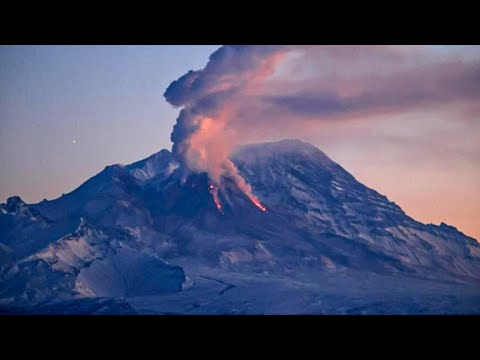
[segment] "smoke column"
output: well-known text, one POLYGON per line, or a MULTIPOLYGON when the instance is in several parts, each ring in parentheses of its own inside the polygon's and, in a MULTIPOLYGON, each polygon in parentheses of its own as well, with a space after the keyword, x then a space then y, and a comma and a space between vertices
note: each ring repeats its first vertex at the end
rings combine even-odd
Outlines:
POLYGON ((229 125, 235 120, 244 100, 254 95, 268 77, 273 74, 276 66, 286 55, 287 49, 281 46, 223 46, 211 55, 207 64, 203 70, 189 72, 170 84, 164 95, 167 101, 174 106, 183 107, 178 117, 171 136, 173 144, 172 152, 182 163, 184 171, 207 172, 211 180, 217 184, 221 183, 221 176, 227 176, 234 180, 237 185, 251 200, 256 206, 265 211, 264 207, 253 194, 251 188, 239 174, 234 164, 229 158, 232 148, 236 144, 234 131, 229 125))

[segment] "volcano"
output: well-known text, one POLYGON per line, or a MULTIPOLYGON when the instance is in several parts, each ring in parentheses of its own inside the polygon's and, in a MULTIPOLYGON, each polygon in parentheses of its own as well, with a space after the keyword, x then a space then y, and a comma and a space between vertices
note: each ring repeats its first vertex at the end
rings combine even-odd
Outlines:
POLYGON ((28 205, 17 196, 0 205, 0 310, 4 313, 95 313, 101 308, 101 313, 262 314, 472 313, 480 313, 480 243, 448 224, 423 224, 411 218, 398 206, 379 193, 365 186, 316 147, 298 140, 284 140, 278 142, 248 145, 238 148, 230 157, 261 203, 256 205, 229 177, 223 177, 219 184, 213 183, 206 173, 191 173, 186 176, 172 154, 166 149, 134 164, 109 166, 75 190, 54 200, 28 205))

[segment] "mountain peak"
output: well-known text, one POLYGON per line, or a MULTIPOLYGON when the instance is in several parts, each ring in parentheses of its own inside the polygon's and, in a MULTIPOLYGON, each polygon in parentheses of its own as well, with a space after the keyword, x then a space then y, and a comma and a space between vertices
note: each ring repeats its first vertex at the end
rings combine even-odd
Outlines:
POLYGON ((28 205, 19 197, 21 196, 12 196, 7 199, 6 203, 0 205, 4 213, 18 213, 22 210, 21 209, 26 207, 28 205))
POLYGON ((163 149, 151 155, 144 159, 135 162, 126 166, 131 169, 142 167, 143 167, 145 163, 149 162, 158 161, 171 160, 172 156, 172 154, 169 150, 165 149, 163 149))
POLYGON ((12 196, 7 199, 6 206, 10 208, 12 208, 24 205, 26 204, 21 198, 20 196, 12 196))
POLYGON ((255 160, 287 155, 300 155, 309 158, 315 157, 321 159, 325 162, 333 162, 325 153, 312 144, 296 139, 284 139, 279 141, 259 143, 249 144, 242 145, 235 149, 231 158, 249 161, 255 161, 255 160))
POLYGON ((145 181, 150 179, 160 174, 169 175, 179 166, 174 160, 172 153, 168 149, 163 149, 158 152, 144 159, 131 164, 126 166, 126 167, 131 173, 135 178, 141 181, 145 181))
POLYGON ((254 143, 242 145, 238 147, 238 150, 247 149, 265 149, 274 150, 281 153, 284 152, 294 152, 315 151, 323 153, 323 152, 313 145, 307 142, 297 139, 283 139, 278 141, 265 142, 261 143, 254 143))

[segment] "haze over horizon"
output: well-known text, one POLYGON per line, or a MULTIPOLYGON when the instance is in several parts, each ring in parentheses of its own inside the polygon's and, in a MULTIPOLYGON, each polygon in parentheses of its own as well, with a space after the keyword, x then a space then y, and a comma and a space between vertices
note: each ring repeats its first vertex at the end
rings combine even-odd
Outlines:
MULTIPOLYGON (((436 47, 384 48, 354 47, 333 48, 326 52, 321 48, 306 48, 301 56, 287 59, 287 64, 278 68, 261 101, 245 100, 252 112, 243 116, 247 142, 261 142, 289 138, 299 138, 314 144, 363 183, 400 205, 407 214, 424 223, 447 223, 480 240, 480 226, 477 219, 480 208, 480 151, 478 145, 480 133, 478 98, 479 93, 480 47, 436 47), (259 118, 266 119, 270 113, 273 120, 256 123, 259 118), (294 81, 284 74, 296 74, 294 81)), ((74 189, 108 165, 135 162, 164 148, 171 149, 170 134, 179 110, 171 107, 162 96, 170 83, 189 71, 205 68, 209 55, 220 46, 0 46, 0 140, 1 202, 11 195, 19 195, 28 203, 55 198, 74 189)))

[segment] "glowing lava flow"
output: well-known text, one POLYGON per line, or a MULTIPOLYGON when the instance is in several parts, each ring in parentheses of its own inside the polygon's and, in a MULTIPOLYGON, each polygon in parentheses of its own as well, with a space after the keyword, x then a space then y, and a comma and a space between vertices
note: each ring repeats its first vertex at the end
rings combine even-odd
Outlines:
POLYGON ((219 212, 223 213, 222 206, 219 199, 218 194, 218 187, 217 189, 213 184, 209 185, 209 190, 212 195, 214 202, 219 212))
MULTIPOLYGON (((212 194, 212 197, 216 207, 217 207, 218 211, 222 213, 223 215, 223 211, 221 203, 219 199, 218 192, 218 187, 212 184, 210 184, 208 188, 210 193, 212 194)), ((262 211, 265 212, 267 211, 267 208, 253 195, 246 194, 252 203, 262 211)))
POLYGON ((265 212, 267 211, 266 207, 262 204, 261 203, 256 197, 252 195, 253 196, 249 197, 253 204, 258 207, 261 211, 265 212))

